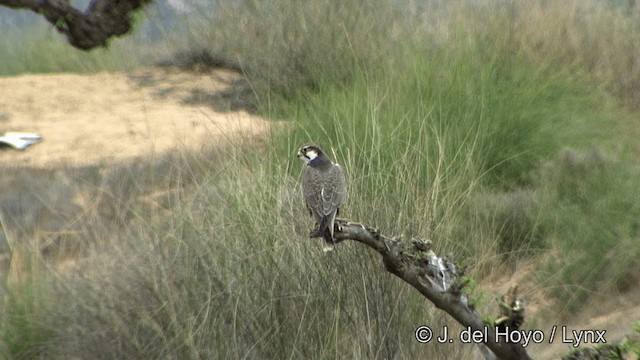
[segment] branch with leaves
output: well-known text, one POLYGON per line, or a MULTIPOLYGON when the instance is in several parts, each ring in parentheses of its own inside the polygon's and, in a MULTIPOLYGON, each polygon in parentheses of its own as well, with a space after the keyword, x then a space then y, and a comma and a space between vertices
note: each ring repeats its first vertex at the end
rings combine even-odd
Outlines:
POLYGON ((468 298, 463 289, 466 284, 462 277, 462 270, 457 267, 451 257, 438 257, 431 249, 431 242, 419 239, 405 240, 398 237, 388 237, 380 234, 379 230, 337 218, 334 237, 336 243, 346 240, 357 241, 373 249, 379 253, 387 270, 415 288, 438 308, 446 312, 462 325, 476 331, 487 333, 486 342, 480 345, 485 358, 512 359, 531 359, 521 343, 507 342, 504 336, 496 336, 496 331, 517 331, 523 320, 524 309, 522 303, 517 297, 517 288, 512 288, 500 301, 500 318, 492 324, 487 324, 469 303, 468 298))
POLYGON ((71 45, 82 50, 86 50, 101 46, 106 46, 111 37, 124 35, 132 29, 132 21, 131 14, 153 0, 92 0, 85 11, 81 11, 71 6, 69 2, 62 0, 0 0, 0 5, 16 9, 28 9, 43 16, 61 33, 65 35, 71 45))

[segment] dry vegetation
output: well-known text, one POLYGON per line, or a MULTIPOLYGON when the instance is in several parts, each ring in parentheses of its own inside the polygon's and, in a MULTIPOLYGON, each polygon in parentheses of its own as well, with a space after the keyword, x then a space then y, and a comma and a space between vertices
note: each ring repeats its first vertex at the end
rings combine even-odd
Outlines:
MULTIPOLYGON (((309 223, 299 196, 296 147, 310 140, 319 142, 348 170, 350 189, 344 216, 384 229, 385 233, 432 238, 438 252, 450 252, 467 265, 479 288, 469 289, 482 314, 495 314, 494 295, 515 281, 521 284, 530 309, 524 328, 548 330, 553 325, 606 327, 613 342, 631 333, 632 320, 640 318, 638 306, 628 301, 638 294, 639 225, 636 105, 640 103, 640 34, 638 9, 606 1, 434 1, 397 7, 385 1, 332 3, 248 0, 217 5, 199 2, 200 11, 189 20, 188 33, 170 34, 168 42, 184 44, 180 54, 202 54, 210 63, 242 69, 249 85, 237 96, 258 96, 251 109, 288 124, 263 137, 223 137, 203 148, 187 148, 108 163, 28 167, 15 164, 1 174, 0 212, 3 232, 14 252, 2 303, 2 351, 7 359, 128 358, 478 358, 477 348, 457 343, 439 346, 417 343, 412 336, 417 325, 455 326, 407 286, 384 272, 376 256, 356 244, 342 244, 328 256, 321 255, 320 245, 306 239, 309 223), (594 320, 613 309, 617 323, 594 320)), ((567 349, 531 347, 531 355, 555 359, 567 349)), ((163 111, 149 111, 141 119, 150 124, 163 111)), ((165 103, 173 103, 182 92, 169 91, 165 103)), ((209 102, 221 98, 201 92, 194 93, 209 102)), ((200 73, 200 81, 214 80, 210 73, 200 73)), ((211 110, 200 102, 191 109, 211 110)))
POLYGON ((3 131, 28 131, 44 134, 44 141, 24 152, 0 151, 0 164, 43 167, 69 164, 74 165, 94 165, 144 156, 153 153, 161 154, 175 148, 198 150, 205 145, 223 141, 227 138, 246 137, 265 133, 271 123, 255 115, 255 100, 249 86, 239 73, 221 69, 213 73, 198 73, 184 72, 174 68, 148 68, 125 73, 119 72, 81 75, 77 74, 29 74, 1 79, 0 106, 4 119, 0 121, 3 131), (36 97, 36 93, 49 95, 36 97))

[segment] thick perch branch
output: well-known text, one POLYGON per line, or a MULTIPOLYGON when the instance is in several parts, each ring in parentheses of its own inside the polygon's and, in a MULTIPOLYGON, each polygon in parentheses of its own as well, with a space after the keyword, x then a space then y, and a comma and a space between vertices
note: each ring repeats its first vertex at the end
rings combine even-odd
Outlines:
MULTIPOLYGON (((521 344, 508 342, 503 339, 497 340, 494 327, 487 323, 473 310, 469 307, 466 295, 461 291, 464 284, 460 283, 457 271, 454 264, 438 257, 431 251, 429 242, 414 239, 411 244, 398 238, 391 238, 381 235, 378 230, 340 219, 336 220, 335 242, 340 242, 346 240, 355 240, 368 246, 380 254, 387 270, 411 285, 427 298, 438 308, 446 312, 464 326, 487 333, 487 342, 483 344, 492 351, 496 357, 502 359, 531 359, 521 344)), ((509 331, 518 331, 517 328, 509 331)))
POLYGON ((92 0, 87 9, 83 12, 73 7, 67 2, 63 0, 0 0, 0 5, 18 9, 28 9, 42 15, 60 32, 65 35, 72 46, 85 50, 100 46, 106 46, 110 37, 126 34, 131 28, 132 24, 131 13, 153 0, 92 0))

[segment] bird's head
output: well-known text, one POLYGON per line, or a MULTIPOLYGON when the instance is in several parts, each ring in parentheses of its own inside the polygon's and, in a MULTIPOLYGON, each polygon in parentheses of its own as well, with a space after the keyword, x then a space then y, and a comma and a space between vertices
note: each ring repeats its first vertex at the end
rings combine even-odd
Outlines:
POLYGON ((312 144, 308 144, 301 147, 298 151, 297 156, 307 164, 311 161, 317 158, 323 154, 322 150, 316 145, 312 144))

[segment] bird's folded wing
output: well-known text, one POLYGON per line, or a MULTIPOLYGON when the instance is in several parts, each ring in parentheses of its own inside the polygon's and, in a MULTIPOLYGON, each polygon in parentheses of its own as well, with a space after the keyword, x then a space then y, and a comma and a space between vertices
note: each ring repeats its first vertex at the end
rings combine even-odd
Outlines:
POLYGON ((346 194, 346 182, 344 172, 340 166, 336 164, 336 166, 332 168, 331 173, 328 177, 329 181, 325 185, 322 192, 322 201, 323 213, 326 215, 330 215, 335 213, 342 203, 346 194))

